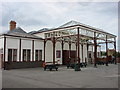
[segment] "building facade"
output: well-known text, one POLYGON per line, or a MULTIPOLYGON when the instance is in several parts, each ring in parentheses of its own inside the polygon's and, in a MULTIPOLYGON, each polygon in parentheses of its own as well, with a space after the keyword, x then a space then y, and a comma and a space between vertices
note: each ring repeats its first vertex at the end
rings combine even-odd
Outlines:
POLYGON ((7 33, 3 34, 0 35, 0 67, 6 69, 22 68, 37 67, 41 67, 43 62, 54 63, 52 64, 58 63, 62 65, 66 65, 69 60, 70 60, 71 63, 75 63, 77 62, 79 63, 86 62, 89 64, 96 64, 97 57, 98 58, 100 58, 100 51, 101 46, 98 44, 106 43, 106 47, 108 50, 107 44, 109 39, 109 43, 114 43, 115 47, 116 45, 114 40, 116 37, 116 36, 106 32, 102 31, 99 30, 89 26, 87 26, 75 21, 71 21, 57 28, 49 29, 45 28, 41 30, 37 31, 32 31, 34 32, 27 33, 22 29, 19 27, 16 28, 16 23, 15 21, 11 21, 10 24, 10 29, 7 33), (101 42, 101 40, 105 41, 106 42, 101 42), (107 39, 106 37, 107 35, 107 39))

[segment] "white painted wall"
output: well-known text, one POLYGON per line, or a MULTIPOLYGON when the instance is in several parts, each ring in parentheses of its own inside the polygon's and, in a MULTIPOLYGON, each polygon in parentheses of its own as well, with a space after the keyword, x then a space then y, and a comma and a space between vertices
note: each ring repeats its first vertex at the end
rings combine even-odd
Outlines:
POLYGON ((45 55, 45 62, 53 62, 53 46, 52 41, 48 41, 46 42, 45 55))
POLYGON ((42 50, 42 62, 44 59, 44 42, 39 40, 35 40, 34 43, 34 62, 35 60, 35 50, 42 50))
POLYGON ((58 63, 62 64, 62 46, 60 42, 56 42, 55 55, 55 59, 56 61, 59 60, 61 61, 58 63), (59 50, 61 51, 61 58, 56 58, 56 51, 59 50))
POLYGON ((97 52, 100 52, 101 47, 99 45, 97 48, 97 52))
POLYGON ((69 50, 69 44, 68 43, 64 43, 64 49, 62 50, 69 50))
POLYGON ((91 45, 89 45, 88 51, 92 51, 93 46, 91 45))
POLYGON ((44 33, 38 33, 33 35, 40 37, 44 39, 45 38, 44 33))
POLYGON ((19 54, 18 56, 19 50, 18 51, 19 45, 19 39, 15 38, 7 37, 6 40, 6 57, 5 61, 8 61, 8 49, 17 49, 17 62, 19 59, 19 54))
POLYGON ((24 61, 22 60, 23 58, 23 49, 30 49, 31 51, 31 60, 29 61, 32 61, 32 40, 28 39, 22 39, 21 42, 21 61, 24 61))
POLYGON ((71 45, 71 50, 76 50, 76 46, 73 42, 71 45))
POLYGON ((79 53, 80 51, 80 59, 81 61, 79 62, 82 62, 82 48, 81 43, 79 47, 80 49, 79 53))
MULTIPOLYGON (((6 62, 8 59, 8 51, 9 47, 11 49, 17 49, 17 60, 19 60, 19 38, 7 37, 6 40, 6 62)), ((46 43, 46 47, 45 56, 46 54, 45 58, 46 62, 53 62, 53 46, 52 41, 47 41, 46 43)), ((22 62, 23 54, 23 49, 30 49, 31 51, 31 62, 32 60, 32 39, 28 39, 22 38, 21 41, 21 60, 22 62)), ((62 51, 62 47, 60 42, 58 42, 56 43, 55 54, 55 58, 56 62, 58 60, 60 60, 60 64, 62 64, 62 51), (56 58, 56 51, 59 50, 61 51, 61 58, 56 58)), ((35 40, 34 43, 35 44, 34 47, 34 62, 35 60, 35 52, 36 48, 38 50, 42 50, 42 60, 44 60, 44 42, 39 40, 35 40)), ((87 57, 87 45, 84 44, 83 49, 83 61, 85 61, 85 57, 87 57)), ((64 48, 63 50, 69 50, 69 44, 67 43, 64 44, 64 48)), ((76 50, 76 46, 73 42, 71 45, 71 50, 76 50)), ((3 43, 3 39, 0 38, 0 48, 4 46, 3 43)), ((80 59, 82 59, 82 49, 80 44, 80 59)), ((89 51, 92 51, 92 46, 93 48, 92 44, 90 47, 89 45, 89 51)), ((100 47, 98 47, 98 51, 100 51, 100 47)))
MULTIPOLYGON (((19 38, 7 37, 6 40, 6 61, 8 61, 8 49, 17 49, 17 61, 19 61, 19 47, 20 39, 19 38)), ((23 61, 23 49, 30 49, 31 51, 31 58, 30 56, 31 60, 29 61, 32 61, 32 39, 22 38, 21 41, 21 61, 23 61)), ((41 50, 42 50, 42 61, 44 58, 44 42, 39 40, 34 40, 34 62, 35 60, 35 51, 36 49, 41 50)))
POLYGON ((4 37, 0 37, 0 49, 2 49, 4 47, 3 38, 4 37))
POLYGON ((83 62, 85 62, 85 58, 87 58, 87 45, 85 43, 83 46, 83 62))
POLYGON ((86 52, 87 48, 84 44, 83 47, 83 59, 82 57, 82 45, 80 43, 80 51, 79 56, 80 54, 80 59, 81 61, 79 62, 84 62, 85 61, 84 59, 86 56, 86 54, 87 50, 86 52), (85 49, 85 47, 86 47, 86 48, 85 49))

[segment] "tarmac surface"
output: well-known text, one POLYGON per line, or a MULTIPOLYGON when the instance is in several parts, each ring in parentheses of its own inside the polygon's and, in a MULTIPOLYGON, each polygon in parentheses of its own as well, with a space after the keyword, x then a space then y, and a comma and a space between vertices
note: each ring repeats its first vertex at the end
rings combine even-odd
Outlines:
POLYGON ((98 65, 98 68, 94 68, 93 66, 89 66, 85 68, 81 68, 81 71, 74 71, 74 69, 68 69, 64 66, 60 66, 58 70, 59 71, 44 71, 43 68, 32 68, 22 69, 4 70, 2 72, 2 88, 118 88, 118 65, 113 64, 109 64, 109 66, 102 65, 98 65))

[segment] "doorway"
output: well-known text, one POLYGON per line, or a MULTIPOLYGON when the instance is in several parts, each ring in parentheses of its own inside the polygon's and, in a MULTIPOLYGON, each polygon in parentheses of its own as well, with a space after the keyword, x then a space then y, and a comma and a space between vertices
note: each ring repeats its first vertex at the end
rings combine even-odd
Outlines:
POLYGON ((63 50, 63 65, 66 65, 68 63, 68 60, 69 60, 69 55, 70 55, 70 63, 75 63, 76 60, 76 51, 75 50, 72 50, 69 52, 69 50, 63 50), (70 54, 69 54, 70 53, 70 54))
POLYGON ((3 54, 0 53, 0 68, 3 68, 3 54))

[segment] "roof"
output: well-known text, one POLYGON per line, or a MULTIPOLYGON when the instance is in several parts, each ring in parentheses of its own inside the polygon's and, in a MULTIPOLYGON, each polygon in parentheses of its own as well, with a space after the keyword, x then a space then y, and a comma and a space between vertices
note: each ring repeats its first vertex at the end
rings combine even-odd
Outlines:
POLYGON ((24 34, 25 33, 26 33, 24 30, 19 27, 16 28, 16 29, 9 31, 5 34, 7 34, 20 33, 24 34))
POLYGON ((72 20, 58 27, 59 28, 68 27, 69 26, 80 25, 82 23, 72 20))
POLYGON ((31 34, 41 33, 42 32, 53 31, 59 29, 65 28, 68 27, 77 26, 81 26, 91 29, 95 31, 99 31, 105 33, 115 36, 115 35, 109 33, 101 29, 96 28, 85 24, 82 24, 82 23, 72 20, 56 28, 48 29, 44 29, 46 30, 42 29, 37 31, 31 34))
POLYGON ((14 36, 21 37, 28 38, 41 39, 43 39, 34 35, 32 35, 24 31, 22 28, 18 27, 16 29, 9 31, 3 35, 14 36))
POLYGON ((38 33, 42 32, 52 30, 48 28, 43 28, 37 31, 32 31, 28 33, 30 34, 38 33))
MULTIPOLYGON (((58 28, 62 28, 71 26, 80 25, 86 26, 94 29, 98 29, 98 28, 93 27, 79 22, 72 20, 68 22, 58 27, 58 28)), ((100 31, 104 31, 100 29, 99 29, 100 31)))

